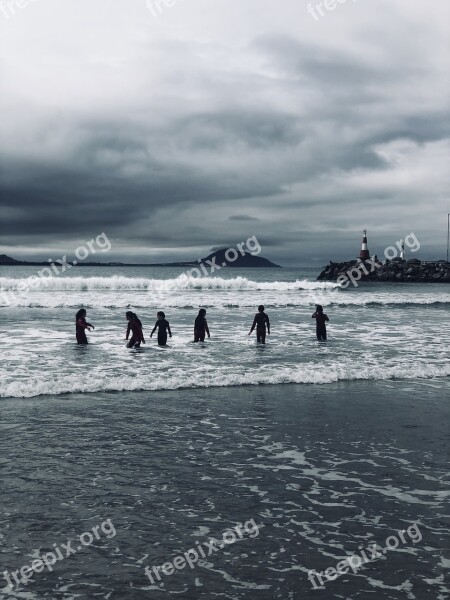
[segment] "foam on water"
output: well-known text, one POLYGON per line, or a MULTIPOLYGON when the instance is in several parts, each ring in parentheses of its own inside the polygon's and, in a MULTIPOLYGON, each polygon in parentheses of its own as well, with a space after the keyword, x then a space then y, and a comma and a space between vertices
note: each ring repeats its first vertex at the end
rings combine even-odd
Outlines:
POLYGON ((197 290, 207 289, 216 290, 270 290, 285 291, 289 290, 332 289, 339 288, 338 283, 311 281, 305 279, 293 281, 266 281, 256 282, 240 276, 232 278, 212 277, 194 278, 181 275, 175 278, 165 279, 131 278, 122 276, 102 277, 63 277, 28 279, 30 278, 10 278, 0 277, 0 292, 10 290, 19 291, 29 282, 31 289, 35 291, 46 291, 109 290, 116 291, 123 290, 136 291, 140 290, 157 291, 167 291, 188 289, 197 290))
POLYGON ((229 370, 207 369, 190 372, 182 368, 152 372, 153 365, 148 365, 148 369, 133 373, 129 372, 115 373, 106 368, 104 372, 96 370, 95 376, 85 377, 80 373, 57 373, 31 374, 25 379, 10 378, 0 379, 0 397, 19 397, 27 398, 35 396, 81 392, 89 393, 103 391, 149 391, 191 388, 226 387, 249 385, 267 385, 295 383, 308 384, 327 384, 340 381, 406 379, 429 378, 450 376, 450 365, 421 364, 412 366, 367 366, 363 368, 353 368, 336 365, 320 371, 315 365, 292 367, 270 366, 253 370, 250 374, 244 370, 229 370))
POLYGON ((257 283, 256 277, 211 277, 194 281, 181 277, 159 278, 114 276, 108 277, 60 277, 49 280, 49 289, 39 280, 40 288, 22 293, 20 285, 26 278, 2 277, 0 282, 12 304, 1 307, 0 351, 5 358, 0 368, 0 397, 21 397, 78 392, 169 389, 294 383, 323 384, 347 380, 434 378, 449 376, 450 294, 444 285, 372 285, 343 289, 333 283, 297 278, 283 281, 279 270, 271 274, 261 273, 263 280, 257 283), (144 325, 147 344, 139 352, 125 350, 123 341, 126 324, 124 312, 129 308, 136 310, 144 325), (259 348, 246 336, 259 303, 264 303, 272 321, 272 333, 265 348, 259 348), (175 334, 167 350, 158 349, 148 337, 157 311, 163 308, 175 334), (81 305, 88 309, 88 319, 96 326, 87 348, 78 348, 74 342, 74 314, 81 305), (316 343, 310 309, 318 302, 326 306, 330 318, 328 343, 322 346, 316 343), (193 321, 199 306, 207 308, 212 337, 210 343, 195 347, 191 344, 193 321))
MULTIPOLYGON (((200 306, 208 308, 249 308, 255 305, 254 295, 239 291, 230 292, 223 290, 219 293, 204 289, 197 296, 176 290, 155 296, 149 293, 129 292, 101 292, 85 291, 72 291, 69 296, 60 290, 49 293, 36 293, 31 296, 8 296, 8 304, 0 302, 0 310, 8 307, 25 308, 75 308, 80 306, 97 309, 120 309, 132 307, 144 309, 150 307, 163 305, 167 307, 191 309, 200 306)), ((265 308, 301 307, 312 306, 320 302, 323 306, 350 307, 397 307, 450 305, 450 294, 425 294, 414 297, 406 297, 400 294, 368 293, 364 295, 345 295, 339 291, 326 294, 318 294, 313 291, 298 290, 294 292, 280 294, 268 291, 264 292, 265 308)))

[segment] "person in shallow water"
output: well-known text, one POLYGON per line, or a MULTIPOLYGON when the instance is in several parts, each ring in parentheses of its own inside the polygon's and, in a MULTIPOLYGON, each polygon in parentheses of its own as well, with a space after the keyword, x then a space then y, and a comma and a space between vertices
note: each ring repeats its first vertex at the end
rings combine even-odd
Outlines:
POLYGON ((126 313, 126 317, 128 321, 128 324, 126 336, 126 340, 127 342, 131 331, 132 334, 131 339, 127 345, 128 348, 139 348, 142 342, 145 344, 145 341, 143 333, 142 324, 140 320, 135 313, 128 311, 126 313))
POLYGON ((316 319, 316 333, 318 341, 327 341, 327 332, 325 323, 329 321, 328 317, 323 311, 323 307, 320 305, 316 305, 316 312, 311 317, 316 319))
POLYGON ((266 336, 266 324, 267 326, 267 334, 270 335, 270 323, 268 315, 263 311, 265 310, 263 305, 258 306, 258 312, 255 316, 252 326, 248 335, 250 336, 256 327, 256 331, 257 341, 259 343, 265 344, 266 336))
POLYGON ((167 346, 167 331, 171 339, 172 335, 169 323, 165 318, 165 313, 160 310, 157 314, 157 320, 150 336, 151 338, 158 327, 158 346, 167 346))
POLYGON ((200 309, 197 318, 195 319, 194 332, 194 343, 201 342, 205 342, 205 335, 207 334, 210 339, 210 334, 208 326, 206 319, 206 309, 200 309))
POLYGON ((76 324, 76 339, 78 344, 88 344, 88 340, 86 336, 86 329, 90 330, 96 328, 86 321, 86 309, 80 309, 77 313, 75 318, 76 324))

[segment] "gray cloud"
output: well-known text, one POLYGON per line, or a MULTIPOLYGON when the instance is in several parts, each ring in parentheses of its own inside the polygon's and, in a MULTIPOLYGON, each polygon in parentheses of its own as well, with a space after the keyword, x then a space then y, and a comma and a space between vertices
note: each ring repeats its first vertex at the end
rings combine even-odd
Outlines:
POLYGON ((231 215, 228 220, 237 221, 252 222, 256 222, 260 221, 260 219, 247 215, 231 215))
POLYGON ((113 257, 168 260, 199 257, 228 238, 231 220, 236 243, 256 234, 268 259, 287 264, 302 264, 355 253, 363 226, 367 226, 380 247, 412 230, 421 238, 424 256, 442 255, 449 181, 450 121, 447 108, 450 89, 444 6, 425 13, 417 0, 368 1, 363 11, 355 2, 327 15, 323 22, 307 21, 306 5, 291 0, 274 16, 271 2, 249 0, 249 14, 242 12, 236 27, 237 4, 220 0, 213 6, 201 0, 189 7, 176 5, 155 20, 143 6, 131 8, 124 28, 121 2, 99 0, 96 8, 83 2, 62 12, 54 0, 45 5, 37 4, 14 17, 28 35, 26 43, 16 38, 11 22, 2 22, 2 88, 0 135, 0 199, 2 206, 0 251, 18 256, 45 255, 48 248, 75 249, 77 241, 105 231, 113 243, 113 257), (92 36, 83 29, 83 19, 90 19, 92 36), (176 29, 182 14, 186 28, 176 29))

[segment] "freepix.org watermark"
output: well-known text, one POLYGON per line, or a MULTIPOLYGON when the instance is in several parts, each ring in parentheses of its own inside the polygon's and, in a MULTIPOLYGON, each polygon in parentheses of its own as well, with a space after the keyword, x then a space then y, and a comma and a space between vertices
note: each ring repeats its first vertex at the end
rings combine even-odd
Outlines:
POLYGON ((154 17, 158 17, 164 12, 166 8, 171 8, 183 0, 147 0, 146 4, 151 13, 154 17))
MULTIPOLYGON (((378 260, 377 256, 358 263, 337 278, 336 283, 339 289, 345 289, 351 284, 355 287, 359 286, 358 282, 362 279, 363 275, 367 276, 383 266, 383 263, 378 260)), ((388 260, 392 260, 399 257, 405 245, 413 254, 422 248, 420 243, 413 231, 402 240, 397 241, 395 245, 386 247, 384 251, 384 257, 388 260)), ((336 289, 328 289, 318 291, 312 291, 310 295, 313 302, 317 304, 326 304, 326 300, 333 300, 336 289)))
POLYGON ((206 542, 197 542, 195 546, 182 554, 178 555, 171 560, 159 566, 145 567, 145 573, 153 585, 157 581, 161 581, 161 573, 167 576, 174 574, 178 570, 182 570, 188 565, 192 570, 200 560, 209 557, 220 550, 237 542, 243 539, 246 535, 250 538, 255 538, 259 535, 259 531, 264 525, 257 525, 253 518, 243 524, 239 523, 232 529, 225 530, 222 535, 222 539, 211 538, 206 542))
POLYGON ((112 246, 106 234, 102 233, 79 247, 74 252, 76 259, 70 262, 67 261, 67 254, 60 259, 54 260, 52 258, 48 259, 49 266, 37 271, 37 275, 33 275, 27 278, 18 280, 17 287, 8 291, 0 288, 0 304, 10 305, 17 296, 24 296, 31 290, 39 289, 42 282, 46 288, 49 286, 49 281, 55 277, 65 272, 88 258, 91 254, 95 254, 99 251, 104 253, 110 251, 112 246))
MULTIPOLYGON (((178 277, 178 281, 181 286, 192 283, 199 279, 209 276, 231 265, 241 256, 245 256, 246 252, 254 256, 261 254, 262 248, 256 236, 255 235, 248 238, 248 239, 228 248, 224 254, 224 261, 218 265, 216 254, 207 260, 201 259, 197 260, 198 266, 187 270, 178 277)), ((148 291, 150 297, 149 301, 156 306, 163 304, 167 295, 167 290, 164 286, 164 281, 158 282, 159 287, 153 288, 148 291)))
POLYGON ((335 567, 329 567, 323 572, 318 572, 312 569, 308 573, 308 578, 312 585, 313 590, 324 586, 326 582, 333 581, 352 570, 355 575, 361 567, 373 561, 383 557, 390 551, 397 549, 401 543, 406 544, 410 542, 416 544, 422 540, 422 534, 419 529, 418 524, 414 523, 405 530, 400 530, 386 539, 384 548, 375 543, 370 545, 358 554, 352 555, 337 563, 335 567))
MULTIPOLYGON (((367 275, 384 265, 374 257, 358 264, 343 275, 339 276, 336 281, 342 288, 346 288, 351 282, 356 288, 358 285, 358 281, 362 278, 363 274, 367 275)), ((399 257, 399 253, 403 247, 403 240, 401 240, 396 242, 396 246, 388 246, 384 251, 384 255, 387 260, 392 260, 399 257)), ((420 243, 415 234, 412 232, 405 237, 404 243, 413 253, 418 251, 421 247, 420 243)))
POLYGON ((256 236, 252 236, 244 242, 236 244, 236 247, 231 247, 226 250, 224 255, 225 261, 220 264, 217 264, 217 258, 214 254, 210 260, 198 260, 199 268, 195 267, 187 271, 181 277, 193 279, 208 276, 213 273, 227 267, 237 260, 240 256, 244 256, 247 249, 251 255, 255 256, 260 254, 262 250, 261 246, 258 241, 256 236))
POLYGON ((29 4, 38 1, 36 0, 0 0, 0 13, 7 19, 9 19, 17 14, 18 9, 22 10, 26 8, 29 4))
POLYGON ((340 4, 344 4, 351 1, 356 3, 356 0, 324 0, 323 2, 319 2, 314 5, 311 3, 308 4, 307 9, 309 13, 316 22, 321 18, 325 17, 327 12, 333 12, 340 4))
POLYGON ((55 564, 91 545, 95 540, 99 540, 102 533, 109 539, 115 537, 116 531, 111 519, 107 520, 80 535, 77 542, 73 540, 69 540, 65 543, 59 545, 53 544, 54 550, 44 554, 37 559, 33 560, 30 565, 25 565, 15 571, 4 571, 3 576, 11 590, 21 584, 26 584, 30 581, 36 573, 41 573, 46 569, 51 573, 55 564))

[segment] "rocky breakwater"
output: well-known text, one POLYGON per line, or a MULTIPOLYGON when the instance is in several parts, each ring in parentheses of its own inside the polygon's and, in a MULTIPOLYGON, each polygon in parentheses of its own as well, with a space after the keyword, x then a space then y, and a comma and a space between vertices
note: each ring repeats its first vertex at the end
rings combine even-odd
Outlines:
POLYGON ((335 281, 339 280, 341 284, 348 280, 352 282, 356 281, 407 282, 436 283, 450 283, 450 263, 446 261, 422 261, 415 259, 405 261, 397 258, 380 262, 376 257, 370 260, 360 262, 356 260, 344 262, 331 262, 321 272, 317 279, 335 281))

